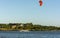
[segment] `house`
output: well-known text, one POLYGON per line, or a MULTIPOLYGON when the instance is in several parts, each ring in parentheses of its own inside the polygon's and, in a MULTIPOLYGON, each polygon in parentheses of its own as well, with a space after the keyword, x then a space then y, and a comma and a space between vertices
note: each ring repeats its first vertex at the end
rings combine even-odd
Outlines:
POLYGON ((16 28, 17 26, 17 24, 15 23, 9 23, 10 28, 16 28))

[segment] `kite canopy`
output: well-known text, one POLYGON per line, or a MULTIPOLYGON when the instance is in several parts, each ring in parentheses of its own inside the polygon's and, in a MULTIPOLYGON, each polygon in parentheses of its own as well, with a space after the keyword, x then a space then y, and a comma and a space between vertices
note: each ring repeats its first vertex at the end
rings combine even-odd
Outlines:
POLYGON ((40 6, 42 6, 43 3, 42 0, 39 1, 40 6))

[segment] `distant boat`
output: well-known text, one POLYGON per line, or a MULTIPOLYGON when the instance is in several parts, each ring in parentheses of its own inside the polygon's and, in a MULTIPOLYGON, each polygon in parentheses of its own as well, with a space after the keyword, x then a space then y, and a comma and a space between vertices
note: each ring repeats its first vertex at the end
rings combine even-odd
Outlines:
POLYGON ((20 32, 29 32, 29 30, 20 30, 20 32))

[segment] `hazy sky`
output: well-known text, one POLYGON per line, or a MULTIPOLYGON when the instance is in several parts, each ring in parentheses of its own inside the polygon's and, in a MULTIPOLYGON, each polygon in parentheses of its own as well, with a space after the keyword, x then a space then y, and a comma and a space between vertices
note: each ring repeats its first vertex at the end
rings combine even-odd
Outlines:
POLYGON ((8 22, 12 23, 10 22, 15 23, 13 22, 17 23, 16 22, 20 23, 24 23, 31 22, 35 24, 49 25, 51 25, 60 26, 60 0, 42 0, 43 2, 43 6, 41 7, 39 6, 39 2, 38 1, 40 0, 0 0, 0 23, 10 23, 8 22))

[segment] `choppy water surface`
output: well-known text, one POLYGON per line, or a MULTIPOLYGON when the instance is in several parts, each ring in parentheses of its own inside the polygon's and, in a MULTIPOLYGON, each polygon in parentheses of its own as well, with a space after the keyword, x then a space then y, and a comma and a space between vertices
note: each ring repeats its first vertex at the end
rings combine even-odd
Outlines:
POLYGON ((8 32, 0 31, 0 38, 60 38, 60 31, 51 32, 45 31, 40 31, 28 32, 24 32, 12 31, 8 32))

